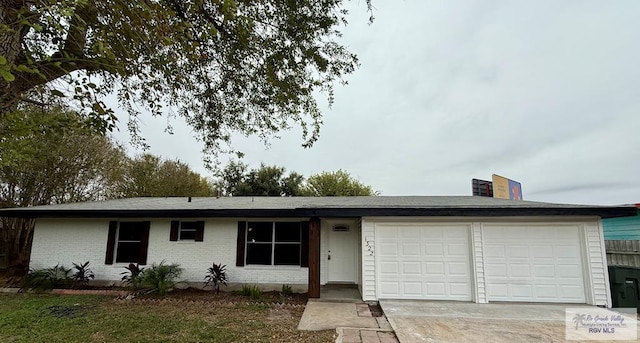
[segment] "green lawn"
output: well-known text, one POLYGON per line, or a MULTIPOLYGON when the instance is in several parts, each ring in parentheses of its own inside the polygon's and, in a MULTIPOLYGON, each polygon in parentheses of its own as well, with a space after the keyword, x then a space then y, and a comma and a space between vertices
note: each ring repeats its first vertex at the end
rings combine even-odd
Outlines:
POLYGON ((134 302, 115 302, 111 297, 67 295, 61 296, 37 294, 0 294, 0 342, 7 342, 272 342, 332 342, 334 331, 304 332, 295 330, 304 308, 292 308, 276 309, 266 304, 259 303, 220 307, 214 303, 192 302, 162 302, 156 303, 134 302))

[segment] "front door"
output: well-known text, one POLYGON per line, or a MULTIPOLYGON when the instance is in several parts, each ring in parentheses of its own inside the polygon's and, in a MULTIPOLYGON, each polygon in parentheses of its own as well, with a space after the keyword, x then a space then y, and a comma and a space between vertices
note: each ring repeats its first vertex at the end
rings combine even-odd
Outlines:
POLYGON ((356 239, 357 231, 354 225, 344 224, 334 224, 329 227, 328 242, 327 260, 328 278, 327 282, 350 283, 355 283, 356 279, 356 239))

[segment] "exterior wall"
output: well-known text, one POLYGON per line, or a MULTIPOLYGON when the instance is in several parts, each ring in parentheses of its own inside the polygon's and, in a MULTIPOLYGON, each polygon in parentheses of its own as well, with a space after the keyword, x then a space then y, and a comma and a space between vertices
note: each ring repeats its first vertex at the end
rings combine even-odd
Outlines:
POLYGON ((604 230, 604 240, 640 240, 640 215, 635 216, 603 219, 602 222, 604 230))
POLYGON ((472 224, 471 229, 472 268, 472 270, 474 281, 474 298, 476 303, 488 303, 486 292, 484 266, 484 258, 482 240, 482 229, 481 224, 476 222, 472 224))
MULTIPOLYGON (((204 242, 184 241, 169 241, 170 219, 146 219, 151 221, 148 251, 147 266, 164 261, 168 263, 179 263, 184 270, 180 280, 197 283, 203 282, 206 271, 213 262, 226 264, 229 283, 307 285, 308 269, 296 266, 252 266, 236 267, 237 221, 242 219, 205 219, 204 242)), ((127 263, 104 264, 105 259, 109 221, 114 219, 38 219, 36 223, 30 266, 36 269, 54 266, 58 263, 70 267, 72 262, 79 263, 89 260, 97 280, 119 281, 127 263)))
POLYGON ((364 301, 373 301, 377 300, 375 270, 375 225, 374 221, 367 220, 363 217, 362 222, 361 244, 362 256, 362 287, 361 294, 364 301))
POLYGON ((556 224, 560 223, 580 226, 584 237, 582 242, 583 254, 583 263, 587 304, 611 306, 611 298, 608 280, 608 275, 601 222, 598 218, 572 218, 568 217, 528 218, 466 218, 462 217, 454 218, 413 218, 399 217, 395 218, 375 217, 364 217, 362 221, 362 261, 363 265, 362 278, 362 290, 363 300, 368 301, 377 300, 375 263, 375 229, 377 223, 410 222, 439 223, 458 223, 471 225, 470 245, 471 253, 472 279, 475 289, 473 293, 475 303, 487 303, 485 282, 482 229, 483 224, 494 223, 523 225, 529 223, 537 225, 543 223, 556 224))
POLYGON ((586 266, 585 276, 589 277, 591 287, 587 287, 587 295, 588 299, 592 305, 603 305, 608 307, 612 306, 611 296, 609 282, 608 268, 606 258, 606 251, 604 243, 603 232, 601 222, 590 222, 584 224, 585 241, 587 246, 586 255, 586 266), (591 288, 591 294, 588 293, 591 288))

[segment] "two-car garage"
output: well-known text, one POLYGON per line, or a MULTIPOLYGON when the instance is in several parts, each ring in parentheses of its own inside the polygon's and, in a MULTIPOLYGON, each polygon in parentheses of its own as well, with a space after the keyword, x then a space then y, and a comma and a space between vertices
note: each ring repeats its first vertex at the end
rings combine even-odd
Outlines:
POLYGON ((589 263, 590 258, 601 256, 600 248, 586 243, 591 236, 595 242, 600 228, 597 222, 578 223, 510 222, 401 222, 380 221, 367 226, 374 229, 367 244, 374 243, 375 278, 375 294, 377 299, 408 299, 472 301, 481 303, 502 301, 517 302, 584 303, 601 304, 607 301, 606 289, 602 289, 600 293, 587 295, 590 290, 599 290, 599 285, 594 285, 585 267, 590 265, 596 266, 603 261, 597 257, 589 263))

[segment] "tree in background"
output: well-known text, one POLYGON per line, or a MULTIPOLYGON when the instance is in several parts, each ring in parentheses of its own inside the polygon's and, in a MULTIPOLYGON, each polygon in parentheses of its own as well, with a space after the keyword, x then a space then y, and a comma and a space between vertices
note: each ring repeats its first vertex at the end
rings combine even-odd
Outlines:
POLYGON ((249 170, 247 164, 232 161, 221 171, 217 185, 225 195, 236 196, 364 196, 379 195, 371 187, 363 184, 342 169, 335 172, 325 172, 314 175, 305 180, 304 176, 296 172, 292 172, 285 176, 286 169, 283 167, 262 165, 258 168, 249 170))
POLYGON ((313 94, 325 93, 330 104, 333 100, 333 86, 357 68, 357 58, 336 41, 342 25, 346 24, 347 11, 343 7, 344 0, 251 1, 229 0, 28 0, 1 0, 0 5, 0 119, 22 102, 49 102, 48 97, 58 97, 96 119, 95 124, 103 130, 113 130, 117 116, 102 103, 106 95, 116 92, 120 103, 130 116, 130 128, 135 136, 140 108, 148 109, 153 115, 177 114, 184 117, 210 152, 217 153, 221 142, 229 142, 233 130, 247 135, 257 134, 264 140, 295 122, 302 126, 304 145, 309 146, 317 139, 322 115, 313 94))
POLYGON ((307 180, 305 185, 302 190, 302 195, 309 196, 368 196, 379 195, 369 186, 365 185, 353 177, 348 172, 341 170, 333 172, 325 172, 310 176, 307 180))
POLYGON ((304 177, 298 173, 292 172, 287 175, 284 167, 262 165, 258 168, 249 170, 247 165, 241 162, 234 162, 232 161, 222 170, 218 184, 225 195, 242 196, 294 196, 299 195, 304 177))
POLYGON ((195 172, 186 164, 177 160, 162 160, 160 157, 149 154, 143 154, 129 160, 125 164, 123 177, 118 186, 116 192, 120 197, 149 197, 153 196, 157 197, 178 196, 211 196, 215 193, 213 187, 207 180, 199 174, 195 172))
MULTIPOLYGON (((122 176, 125 154, 122 148, 103 135, 97 134, 90 123, 80 115, 61 108, 46 111, 40 108, 27 107, 22 111, 10 113, 0 120, 0 131, 4 133, 0 138, 0 197, 3 207, 19 207, 103 199, 114 196, 111 192, 113 186, 122 176)), ((2 218, 3 229, 0 234, 0 248, 10 259, 9 263, 27 265, 33 231, 33 220, 18 218, 2 218)))

